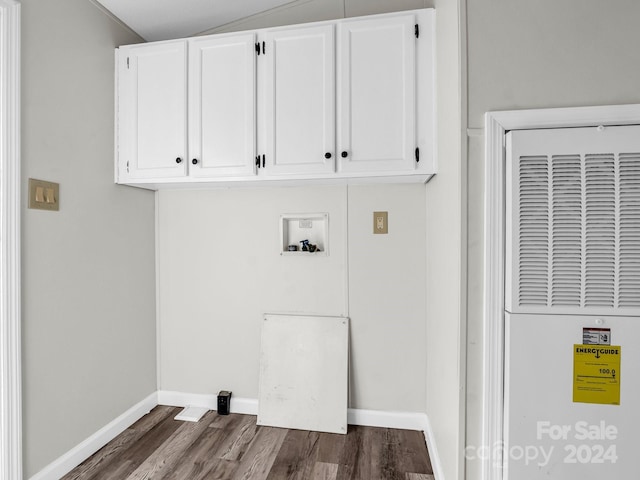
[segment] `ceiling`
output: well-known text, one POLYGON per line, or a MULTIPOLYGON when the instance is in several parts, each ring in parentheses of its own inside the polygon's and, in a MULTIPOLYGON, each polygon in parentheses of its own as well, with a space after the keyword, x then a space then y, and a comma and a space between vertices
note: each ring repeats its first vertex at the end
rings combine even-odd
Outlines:
POLYGON ((275 7, 291 2, 291 0, 140 0, 95 0, 147 41, 163 40, 190 36, 275 7))

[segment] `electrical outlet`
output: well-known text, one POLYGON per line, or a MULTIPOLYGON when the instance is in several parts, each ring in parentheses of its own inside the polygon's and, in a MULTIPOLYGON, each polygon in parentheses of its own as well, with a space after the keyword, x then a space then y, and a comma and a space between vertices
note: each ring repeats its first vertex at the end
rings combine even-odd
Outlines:
POLYGON ((373 212, 373 234, 388 234, 388 212, 384 211, 385 212, 373 212))

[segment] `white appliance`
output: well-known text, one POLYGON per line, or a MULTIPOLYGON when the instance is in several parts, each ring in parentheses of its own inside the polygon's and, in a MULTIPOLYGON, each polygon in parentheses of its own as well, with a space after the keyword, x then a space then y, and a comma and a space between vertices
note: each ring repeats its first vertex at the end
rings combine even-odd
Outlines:
POLYGON ((615 126, 512 131, 507 134, 507 156, 505 324, 505 413, 503 463, 505 480, 615 480, 638 478, 636 456, 640 427, 640 257, 640 126, 615 126), (583 344, 583 328, 610 329, 610 345, 620 347, 620 370, 616 372, 620 390, 620 405, 574 402, 574 344, 583 344))

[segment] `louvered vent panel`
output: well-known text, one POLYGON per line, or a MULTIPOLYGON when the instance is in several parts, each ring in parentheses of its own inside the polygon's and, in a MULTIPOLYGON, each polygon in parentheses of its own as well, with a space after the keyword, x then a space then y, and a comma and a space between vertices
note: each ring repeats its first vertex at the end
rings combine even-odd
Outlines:
POLYGON ((584 306, 589 307, 598 306, 615 308, 616 256, 616 194, 615 161, 613 155, 585 155, 585 256, 584 273, 585 281, 584 306))
POLYGON ((508 187, 507 228, 507 309, 513 313, 613 314, 640 315, 640 127, 612 127, 603 134, 601 129, 565 129, 573 144, 554 132, 525 136, 520 150, 509 144, 511 154, 509 169, 513 185, 508 187), (630 139, 635 151, 618 149, 621 140, 630 139), (540 149, 538 138, 551 140, 540 149), (548 153, 532 156, 537 150, 548 153), (634 133, 626 137, 619 133, 634 133))
POLYGON ((519 303, 527 305, 539 305, 543 306, 547 305, 548 291, 549 228, 549 182, 548 161, 546 157, 524 157, 520 158, 519 219, 520 254, 519 259, 519 303))
POLYGON ((621 154, 619 161, 619 188, 620 194, 619 219, 620 223, 619 232, 619 273, 618 286, 620 307, 640 307, 640 154, 621 154))
POLYGON ((582 211, 582 181, 581 160, 580 156, 553 156, 552 161, 552 235, 551 288, 551 306, 570 306, 579 307, 581 303, 582 251, 582 223, 581 219, 582 211))

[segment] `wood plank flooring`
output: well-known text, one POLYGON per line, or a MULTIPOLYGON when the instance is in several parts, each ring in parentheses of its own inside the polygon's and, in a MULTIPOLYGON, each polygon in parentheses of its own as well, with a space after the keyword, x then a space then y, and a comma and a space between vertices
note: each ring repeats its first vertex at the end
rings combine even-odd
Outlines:
POLYGON ((432 469, 422 432, 370 427, 349 426, 348 435, 342 435, 257 426, 255 416, 233 414, 222 416, 213 411, 209 412, 197 423, 172 420, 181 409, 172 407, 158 406, 87 460, 65 476, 63 480, 195 480, 213 479, 238 480, 433 480, 432 469))

